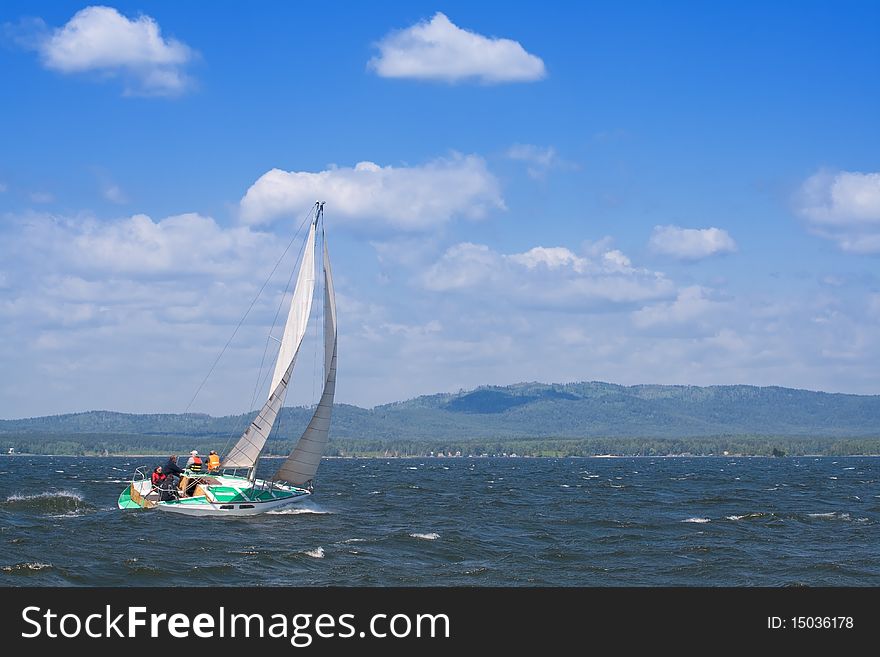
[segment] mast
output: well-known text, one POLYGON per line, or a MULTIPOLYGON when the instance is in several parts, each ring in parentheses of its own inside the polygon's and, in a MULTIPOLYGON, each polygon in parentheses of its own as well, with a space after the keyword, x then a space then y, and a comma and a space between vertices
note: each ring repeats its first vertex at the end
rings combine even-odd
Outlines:
POLYGON ((305 335, 311 310, 315 284, 315 248, 317 224, 323 213, 323 202, 315 204, 315 213, 304 248, 293 296, 283 333, 268 398, 261 409, 221 464, 221 468, 248 468, 248 479, 254 480, 257 462, 283 404, 294 365, 305 335))

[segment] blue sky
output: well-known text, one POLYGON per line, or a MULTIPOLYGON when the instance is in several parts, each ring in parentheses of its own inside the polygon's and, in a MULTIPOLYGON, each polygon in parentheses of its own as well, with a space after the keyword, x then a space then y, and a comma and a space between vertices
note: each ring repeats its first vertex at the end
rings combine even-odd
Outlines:
MULTIPOLYGON (((880 394, 880 121, 880 6, 873 2, 587 3, 139 3, 4 2, 0 15, 0 245, 0 418, 104 408, 140 412, 181 412, 315 197, 323 198, 339 298, 340 350, 337 400, 367 406, 428 393, 522 381, 780 385, 834 391, 880 394)), ((192 409, 223 415, 248 408, 266 335, 287 278, 280 276, 252 314, 192 409)), ((291 391, 291 404, 315 401, 312 382, 291 391)))

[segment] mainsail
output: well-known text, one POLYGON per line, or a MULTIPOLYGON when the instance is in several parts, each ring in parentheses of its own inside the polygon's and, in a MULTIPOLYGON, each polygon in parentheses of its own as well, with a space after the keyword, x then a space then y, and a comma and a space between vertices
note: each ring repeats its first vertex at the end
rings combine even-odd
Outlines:
POLYGON ((253 469, 270 433, 283 403, 294 365, 307 328, 312 302, 315 284, 315 238, 317 222, 321 214, 319 208, 312 222, 304 250, 295 288, 283 334, 270 389, 269 397, 255 419, 247 428, 221 464, 221 468, 242 468, 253 469))
POLYGON ((324 325, 325 368, 325 381, 322 396, 309 424, 292 452, 273 476, 272 480, 281 480, 299 486, 308 485, 313 478, 317 470, 328 441, 330 422, 336 382, 337 348, 336 305, 328 250, 325 239, 323 253, 323 268, 325 284, 324 325))

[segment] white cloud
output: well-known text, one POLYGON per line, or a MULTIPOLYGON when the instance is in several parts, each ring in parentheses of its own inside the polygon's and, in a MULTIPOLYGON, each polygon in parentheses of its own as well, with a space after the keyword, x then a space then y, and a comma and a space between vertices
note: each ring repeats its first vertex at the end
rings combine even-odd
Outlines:
POLYGON ((123 204, 127 203, 127 198, 124 192, 118 185, 112 184, 107 184, 103 187, 102 192, 104 198, 111 202, 118 204, 123 204))
POLYGON ((527 171, 530 177, 537 179, 543 179, 551 169, 566 168, 575 168, 574 165, 563 160, 552 146, 544 147, 528 144, 515 144, 506 151, 507 157, 512 160, 524 162, 528 165, 527 171))
POLYGON ((352 168, 332 168, 316 173, 272 169, 258 179, 247 191, 240 203, 242 220, 252 224, 266 222, 283 215, 299 216, 317 200, 324 200, 335 219, 348 220, 362 225, 387 226, 405 230, 423 230, 446 222, 456 216, 481 219, 492 209, 504 209, 504 204, 496 178, 489 172, 483 159, 475 155, 464 156, 456 154, 448 158, 437 159, 421 166, 406 167, 380 166, 371 162, 360 162, 352 168))
POLYGON ((390 33, 377 44, 381 54, 369 61, 368 66, 381 77, 447 81, 475 80, 485 83, 524 82, 539 80, 546 76, 544 64, 540 58, 527 52, 518 42, 508 39, 483 36, 457 27, 444 14, 437 12, 430 21, 423 21, 406 29, 390 33))
MULTIPOLYGON (((103 272, 115 274, 143 275, 197 273, 228 277, 246 273, 253 268, 252 258, 260 248, 270 252, 277 250, 268 234, 253 231, 247 227, 222 228, 212 218, 189 213, 154 221, 147 215, 139 214, 114 222, 101 222, 90 218, 58 219, 38 216, 30 218, 25 232, 30 252, 51 251, 56 259, 60 259, 75 271, 103 272)), ((269 259, 265 256, 258 260, 263 262, 269 259)))
POLYGON ((698 285, 692 285, 679 290, 676 298, 669 302, 663 302, 646 306, 632 313, 633 324, 639 328, 657 328, 680 327, 686 324, 695 324, 720 308, 723 304, 710 298, 710 290, 698 285))
POLYGON ((805 180, 795 197, 795 211, 806 220, 811 232, 824 238, 835 241, 841 250, 854 253, 880 253, 880 173, 868 173, 821 170, 805 180))
POLYGON ((713 227, 704 229, 687 229, 672 225, 655 226, 648 246, 655 252, 682 260, 697 260, 719 254, 735 252, 737 248, 736 243, 726 230, 713 227))
POLYGON ((628 304, 671 296, 675 286, 661 273, 633 267, 627 257, 618 250, 606 250, 596 258, 579 256, 564 247, 535 247, 526 252, 506 255, 494 251, 487 246, 470 243, 460 243, 448 249, 439 260, 429 267, 422 277, 423 286, 432 291, 466 291, 486 299, 507 299, 524 306, 551 307, 564 310, 581 310, 616 304, 628 304))
MULTIPOLYGON (((81 410, 98 407, 147 412, 159 408, 180 412, 255 296, 288 241, 244 226, 223 227, 210 218, 192 213, 156 219, 140 214, 115 221, 100 221, 90 216, 60 217, 32 213, 22 217, 4 216, 0 261, 7 263, 0 278, 0 362, 20 372, 15 389, 3 389, 0 417, 81 410)), ((268 332, 296 254, 291 251, 244 323, 195 407, 220 412, 243 411, 251 398, 268 332)), ((290 396, 291 403, 301 403, 301 397, 290 396)))
POLYGON ((120 76, 126 81, 126 93, 138 95, 176 95, 186 90, 191 82, 182 68, 195 57, 193 51, 180 41, 162 36, 158 23, 149 16, 141 15, 134 19, 127 18, 111 7, 91 6, 77 12, 65 25, 54 30, 35 44, 46 67, 66 74, 96 72, 108 76, 120 76))

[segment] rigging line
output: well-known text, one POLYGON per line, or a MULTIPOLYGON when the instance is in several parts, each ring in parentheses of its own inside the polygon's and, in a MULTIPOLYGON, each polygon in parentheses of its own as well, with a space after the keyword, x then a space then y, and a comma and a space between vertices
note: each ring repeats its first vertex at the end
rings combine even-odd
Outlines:
MULTIPOLYGON (((214 370, 216 366, 259 298, 271 278, 274 274, 287 252, 290 248, 305 223, 305 219, 300 228, 285 248, 266 280, 264 281, 259 290, 241 319, 233 331, 232 334, 213 363, 209 371, 199 385, 191 400, 187 405, 184 414, 188 412, 204 385, 214 370)), ((306 219, 311 218, 311 210, 310 212, 306 219)))

